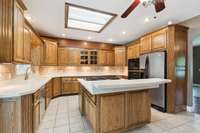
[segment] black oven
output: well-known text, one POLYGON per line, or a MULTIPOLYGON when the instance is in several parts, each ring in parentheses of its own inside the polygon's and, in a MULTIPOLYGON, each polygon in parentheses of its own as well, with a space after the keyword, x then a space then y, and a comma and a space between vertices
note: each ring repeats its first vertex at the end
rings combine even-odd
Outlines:
POLYGON ((135 58, 137 59, 129 59, 128 62, 128 70, 139 70, 139 67, 140 63, 139 62, 139 58, 135 58))

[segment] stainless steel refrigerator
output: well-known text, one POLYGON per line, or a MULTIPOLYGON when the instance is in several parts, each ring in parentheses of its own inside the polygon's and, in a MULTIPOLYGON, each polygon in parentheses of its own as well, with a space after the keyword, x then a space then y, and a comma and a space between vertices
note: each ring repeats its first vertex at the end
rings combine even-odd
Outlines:
MULTIPOLYGON (((166 78, 166 53, 164 52, 154 52, 156 53, 145 54, 141 56, 140 57, 140 69, 144 69, 148 78, 166 78)), ((160 87, 151 90, 151 95, 152 101, 151 103, 152 107, 153 107, 161 111, 166 112, 166 85, 160 85, 160 87)))

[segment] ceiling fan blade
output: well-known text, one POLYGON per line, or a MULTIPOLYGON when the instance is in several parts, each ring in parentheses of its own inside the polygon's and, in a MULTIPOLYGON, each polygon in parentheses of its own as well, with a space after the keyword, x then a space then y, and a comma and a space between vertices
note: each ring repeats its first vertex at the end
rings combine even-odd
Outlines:
POLYGON ((157 13, 160 12, 165 9, 165 0, 156 0, 155 3, 155 9, 157 13))
POLYGON ((126 18, 136 7, 140 4, 140 0, 135 0, 127 10, 123 13, 121 17, 124 18, 126 18))

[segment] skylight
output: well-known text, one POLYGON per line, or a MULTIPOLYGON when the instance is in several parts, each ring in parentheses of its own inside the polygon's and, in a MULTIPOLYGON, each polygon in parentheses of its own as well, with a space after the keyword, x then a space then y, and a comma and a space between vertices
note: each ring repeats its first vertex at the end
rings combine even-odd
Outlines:
POLYGON ((113 20, 116 15, 114 14, 104 12, 95 10, 96 9, 91 9, 74 5, 66 3, 66 24, 65 22, 66 28, 67 28, 83 30, 96 32, 100 32, 113 20))

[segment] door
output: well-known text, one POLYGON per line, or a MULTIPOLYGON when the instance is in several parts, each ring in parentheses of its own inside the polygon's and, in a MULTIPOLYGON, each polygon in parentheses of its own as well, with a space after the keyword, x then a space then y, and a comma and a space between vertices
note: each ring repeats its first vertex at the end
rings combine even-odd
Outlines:
POLYGON ((115 65, 118 66, 125 66, 127 61, 126 58, 126 48, 124 47, 116 47, 115 50, 115 65))
POLYGON ((141 38, 140 47, 140 53, 144 54, 145 53, 149 53, 151 50, 151 35, 146 35, 148 36, 145 36, 141 38))
POLYGON ((14 32, 15 30, 14 35, 14 61, 19 62, 23 62, 24 60, 24 20, 23 11, 17 3, 15 4, 14 13, 14 32))
POLYGON ((107 51, 106 54, 106 65, 110 66, 114 66, 115 62, 114 51, 107 51))
POLYGON ((167 33, 166 29, 164 29, 159 31, 158 31, 152 34, 152 50, 157 50, 166 49, 167 37, 167 33))
POLYGON ((53 90, 52 88, 53 92, 53 97, 61 95, 61 78, 54 78, 53 81, 53 90))

